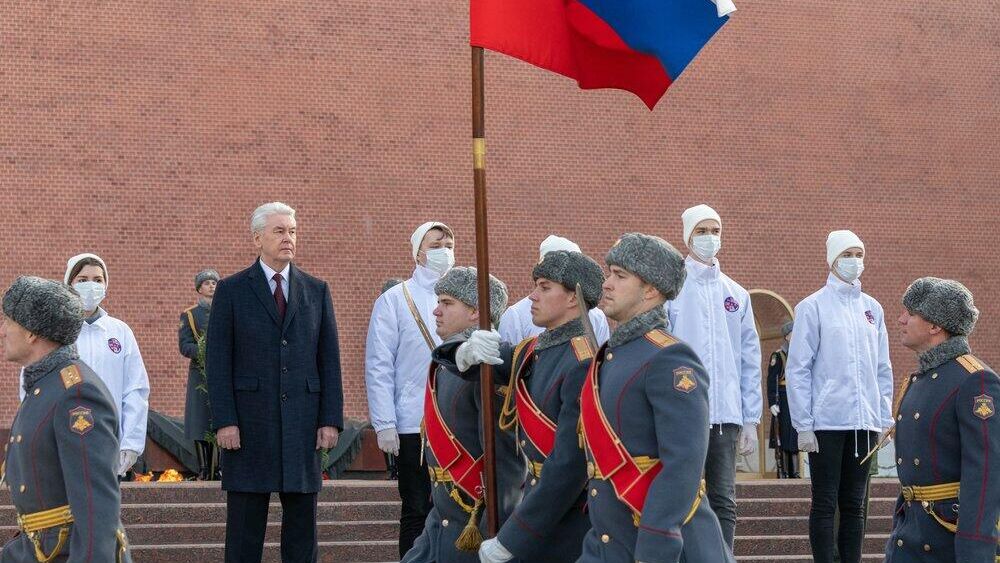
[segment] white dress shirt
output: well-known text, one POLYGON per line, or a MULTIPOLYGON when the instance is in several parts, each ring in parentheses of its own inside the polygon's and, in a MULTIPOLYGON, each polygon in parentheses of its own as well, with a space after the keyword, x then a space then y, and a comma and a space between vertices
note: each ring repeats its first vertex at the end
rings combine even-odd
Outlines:
POLYGON ((289 296, 289 281, 290 263, 286 264, 282 271, 278 272, 270 267, 261 259, 259 262, 265 274, 272 295, 274 294, 276 287, 276 283, 273 277, 276 273, 280 273, 282 277, 282 286, 283 294, 287 303, 289 296))

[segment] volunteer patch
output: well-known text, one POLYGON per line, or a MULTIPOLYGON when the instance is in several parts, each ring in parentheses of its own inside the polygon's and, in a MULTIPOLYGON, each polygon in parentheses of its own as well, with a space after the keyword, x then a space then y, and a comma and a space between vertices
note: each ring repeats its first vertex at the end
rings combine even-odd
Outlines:
POLYGON ((993 398, 989 395, 984 395, 986 394, 975 397, 974 402, 973 413, 978 417, 984 420, 991 418, 995 413, 995 408, 993 398))
POLYGON ((870 324, 874 325, 875 323, 875 318, 871 310, 866 310, 865 313, 866 318, 870 324))
POLYGON ((724 304, 726 311, 731 312, 735 312, 739 310, 739 305, 737 301, 731 296, 730 296, 725 299, 724 304))
POLYGON ((69 411, 70 419, 70 429, 74 432, 80 435, 84 435, 92 429, 94 425, 94 421, 91 409, 80 406, 69 411))
POLYGON ((673 370, 674 378, 674 389, 685 393, 689 393, 697 387, 697 383, 695 379, 693 369, 689 367, 680 367, 673 370))
POLYGON ((108 341, 108 346, 111 351, 116 354, 120 353, 122 349, 121 343, 115 338, 110 338, 108 341))

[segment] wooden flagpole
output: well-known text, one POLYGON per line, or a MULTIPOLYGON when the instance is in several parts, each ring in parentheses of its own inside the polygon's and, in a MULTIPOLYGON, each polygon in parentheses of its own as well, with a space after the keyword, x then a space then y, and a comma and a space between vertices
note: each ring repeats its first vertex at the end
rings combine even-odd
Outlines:
MULTIPOLYGON (((490 318, 489 263, 487 217, 487 201, 485 167, 484 66, 484 48, 472 46, 472 102, 475 221, 478 282, 478 300, 481 330, 492 330, 490 318)), ((493 395, 493 373, 490 364, 481 364, 481 385, 482 423, 484 442, 484 468, 485 506, 488 536, 495 537, 498 531, 498 510, 496 476, 493 395)))

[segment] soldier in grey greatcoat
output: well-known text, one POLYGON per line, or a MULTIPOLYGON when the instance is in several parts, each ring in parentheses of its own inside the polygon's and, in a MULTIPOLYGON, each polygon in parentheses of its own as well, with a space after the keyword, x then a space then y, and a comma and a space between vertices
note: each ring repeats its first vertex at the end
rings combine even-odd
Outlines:
POLYGON ((622 236, 606 257, 610 272, 603 286, 602 310, 619 325, 598 353, 596 379, 586 381, 581 398, 581 417, 591 475, 588 508, 592 526, 584 541, 581 562, 734 562, 733 556, 724 539, 717 517, 704 498, 703 470, 709 441, 708 375, 695 352, 667 332, 663 301, 676 297, 685 279, 684 258, 670 244, 657 237, 632 232, 622 236), (641 486, 642 480, 621 481, 621 468, 604 462, 610 453, 624 465, 654 476, 643 499, 627 495, 627 485, 641 486), (607 443, 597 439, 601 435, 616 436, 625 452, 607 450, 607 443), (595 417, 585 401, 589 393, 604 415, 595 417), (628 505, 618 494, 629 499, 635 507, 628 505))
POLYGON ((1000 400, 1000 379, 994 371, 972 355, 967 336, 972 332, 979 313, 967 288, 957 281, 926 277, 912 282, 902 300, 904 311, 898 319, 903 344, 918 354, 919 369, 905 380, 895 416, 896 465, 902 490, 893 515, 893 529, 887 544, 886 563, 992 563, 1000 560, 1000 471, 996 467, 1000 454, 1000 418, 995 401, 1000 400))
POLYGON ((211 433, 211 410, 208 396, 207 381, 203 376, 203 367, 199 358, 199 348, 208 326, 209 317, 216 286, 220 278, 219 273, 212 269, 205 269, 195 275, 195 290, 199 296, 198 303, 181 313, 178 335, 180 353, 191 360, 188 375, 184 419, 185 437, 194 442, 199 465, 198 480, 214 480, 217 456, 213 445, 209 440, 211 433))
MULTIPOLYGON (((438 307, 434 310, 437 334, 445 341, 433 352, 428 385, 433 390, 424 406, 424 423, 427 436, 423 450, 431 477, 433 506, 426 520, 424 530, 401 560, 405 563, 476 563, 478 542, 465 542, 470 537, 481 538, 485 531, 485 518, 480 518, 483 503, 459 488, 455 481, 463 477, 448 469, 458 467, 452 462, 443 468, 444 461, 436 458, 430 418, 439 412, 441 421, 461 447, 473 458, 483 457, 480 384, 462 378, 458 373, 486 359, 483 351, 499 345, 499 334, 487 332, 489 343, 471 337, 479 322, 476 268, 454 267, 437 282, 438 307), (460 550, 456 543, 466 544, 460 550)), ((496 469, 500 523, 507 518, 521 497, 520 488, 523 481, 524 467, 517 454, 513 436, 496 430, 496 469)), ((497 322, 506 305, 507 291, 503 283, 490 276, 490 311, 493 324, 497 322)), ((494 412, 500 413, 502 395, 494 393, 494 412)))
POLYGON ((604 273, 595 261, 579 252, 551 251, 533 269, 534 289, 530 295, 532 323, 546 328, 539 336, 526 338, 514 351, 505 343, 500 347, 503 364, 496 366, 495 383, 505 388, 508 396, 502 416, 503 426, 516 433, 519 447, 530 472, 523 485, 524 498, 494 538, 484 542, 480 549, 480 561, 502 563, 515 558, 526 561, 573 562, 579 557, 584 536, 591 527, 585 510, 587 475, 586 463, 577 432, 580 411, 579 396, 596 347, 585 333, 582 311, 591 311, 600 300, 604 273), (579 283, 584 303, 578 305, 576 288, 579 283))
POLYGON ((13 422, 0 479, 7 483, 21 533, 2 547, 0 562, 68 561, 102 563, 132 562, 120 516, 120 495, 117 475, 119 448, 117 412, 106 386, 90 368, 80 361, 74 344, 83 324, 83 306, 78 296, 64 284, 39 278, 24 276, 17 278, 2 298, 3 320, 0 329, 5 358, 24 367, 24 389, 26 393, 13 422))

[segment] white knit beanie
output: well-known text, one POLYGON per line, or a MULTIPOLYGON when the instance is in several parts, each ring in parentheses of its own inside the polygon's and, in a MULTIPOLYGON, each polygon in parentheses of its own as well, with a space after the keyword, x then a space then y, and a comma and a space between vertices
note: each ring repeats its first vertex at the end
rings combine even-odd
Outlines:
POLYGON ((829 233, 827 240, 827 261, 829 266, 832 267, 835 261, 845 250, 856 247, 864 250, 864 244, 856 234, 849 230, 839 230, 829 233))
POLYGON ((419 249, 423 239, 427 232, 436 227, 439 227, 450 233, 451 229, 443 223, 435 221, 429 221, 419 226, 413 233, 411 237, 412 256, 416 260, 419 249))
POLYGON ((689 245, 692 232, 699 223, 705 220, 713 219, 719 222, 720 228, 722 224, 720 216, 714 209, 704 203, 696 206, 689 208, 682 213, 684 245, 689 245))
POLYGON ((550 235, 539 245, 539 261, 541 261, 547 253, 559 250, 571 252, 581 252, 580 247, 575 243, 566 238, 555 235, 550 235))
POLYGON ((105 288, 109 283, 109 273, 106 264, 100 257, 95 254, 89 253, 82 253, 72 257, 68 260, 66 270, 64 276, 64 283, 68 285, 72 285, 72 280, 70 280, 70 276, 73 269, 77 263, 86 258, 91 258, 97 260, 101 265, 104 271, 105 288))

